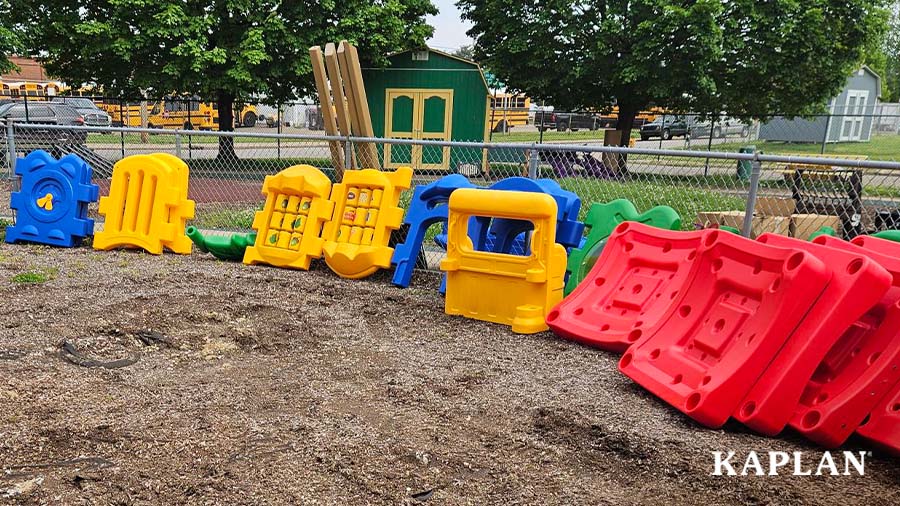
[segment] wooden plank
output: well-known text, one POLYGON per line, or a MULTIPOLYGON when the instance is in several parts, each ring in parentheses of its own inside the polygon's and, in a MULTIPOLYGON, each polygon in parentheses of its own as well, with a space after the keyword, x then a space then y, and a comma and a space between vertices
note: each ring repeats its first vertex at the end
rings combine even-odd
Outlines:
MULTIPOLYGON (((338 132, 333 113, 334 109, 327 81, 323 58, 322 49, 318 46, 314 46, 309 49, 310 58, 320 104, 326 135, 331 136, 337 136, 338 132)), ((343 153, 341 145, 338 141, 330 141, 329 146, 336 175, 336 180, 340 181, 343 176, 344 167, 343 158, 343 153)))
MULTIPOLYGON (((343 83, 341 78, 339 64, 334 43, 327 43, 324 50, 325 62, 326 67, 336 110, 338 126, 342 136, 348 136, 352 135, 350 128, 350 120, 345 97, 343 83)), ((356 168, 357 166, 354 154, 351 149, 351 159, 346 161, 348 168, 356 168)))
MULTIPOLYGON (((341 65, 342 78, 347 91, 348 104, 352 109, 353 128, 354 134, 363 137, 374 137, 374 133, 365 89, 356 47, 344 40, 340 42, 338 52, 341 65)), ((360 143, 359 152, 365 167, 381 169, 379 161, 377 148, 374 143, 360 143)))

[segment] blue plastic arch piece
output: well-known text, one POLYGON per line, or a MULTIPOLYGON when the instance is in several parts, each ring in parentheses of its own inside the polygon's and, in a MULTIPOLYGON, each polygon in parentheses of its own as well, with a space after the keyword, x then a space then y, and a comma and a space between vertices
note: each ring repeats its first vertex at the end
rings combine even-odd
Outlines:
POLYGON ((36 150, 16 161, 15 174, 21 177, 21 190, 10 195, 10 207, 16 210, 15 224, 6 228, 6 242, 24 241, 64 247, 73 247, 83 238, 93 235, 94 221, 87 217, 89 204, 98 200, 100 187, 91 183, 92 168, 76 154, 69 154, 57 160, 45 151, 36 150))
MULTIPOLYGON (((520 177, 513 177, 496 182, 490 189, 513 191, 539 192, 549 194, 556 200, 558 209, 556 242, 569 249, 578 246, 584 233, 584 224, 578 220, 581 203, 580 198, 573 192, 562 189, 556 181, 551 179, 532 180, 520 177)), ((473 240, 479 249, 488 249, 493 252, 523 255, 526 254, 527 244, 525 233, 532 228, 530 223, 519 220, 495 219, 491 221, 489 230, 485 233, 482 226, 490 220, 480 220, 473 234, 473 240)))
MULTIPOLYGON (((582 243, 585 224, 578 220, 581 204, 580 198, 573 192, 562 189, 556 181, 551 179, 543 179, 535 180, 522 177, 511 177, 499 181, 487 188, 497 190, 534 192, 550 194, 556 201, 558 210, 556 241, 567 249, 576 248, 582 243)), ((532 225, 527 221, 485 217, 471 217, 469 224, 469 234, 472 239, 474 248, 478 250, 499 253, 526 255, 528 244, 526 232, 532 230, 532 225)), ((442 233, 435 237, 435 242, 446 250, 447 232, 445 220, 442 233)), ((440 286, 440 292, 445 293, 446 275, 440 286)))
POLYGON ((420 252, 426 231, 433 224, 442 222, 446 225, 448 218, 448 202, 452 192, 460 188, 477 188, 466 177, 458 174, 454 174, 443 177, 429 184, 416 186, 403 224, 409 224, 409 230, 404 242, 397 245, 394 249, 392 260, 395 267, 392 283, 401 287, 408 287, 416 261, 420 252))

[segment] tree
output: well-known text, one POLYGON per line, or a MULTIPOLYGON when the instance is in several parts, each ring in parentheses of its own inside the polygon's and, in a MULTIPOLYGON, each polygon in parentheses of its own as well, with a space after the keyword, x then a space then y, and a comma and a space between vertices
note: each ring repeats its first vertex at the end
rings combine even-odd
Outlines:
POLYGON ((867 58, 868 62, 882 77, 883 82, 882 99, 886 102, 895 102, 900 101, 900 2, 892 1, 890 9, 888 25, 880 46, 880 54, 875 50, 869 51, 876 56, 867 58), (872 65, 871 60, 883 63, 883 66, 878 67, 872 65))
MULTIPOLYGON (((20 52, 20 43, 18 35, 9 27, 0 22, 0 73, 5 73, 17 70, 16 65, 11 62, 9 57, 20 52)), ((0 20, 9 18, 11 5, 5 0, 0 0, 0 20)))
POLYGON ((474 61, 475 56, 474 51, 474 45, 470 44, 468 45, 464 45, 456 49, 452 53, 453 55, 461 58, 474 61))
POLYGON ((763 3, 752 0, 459 0, 457 5, 474 26, 467 33, 475 39, 475 55, 512 89, 562 108, 608 110, 615 104, 618 108, 618 128, 622 133, 622 145, 628 144, 636 113, 653 104, 673 110, 758 116, 774 111, 790 115, 811 111, 836 94, 861 59, 862 49, 884 22, 882 0, 771 0, 763 3))
MULTIPOLYGON (((429 0, 387 0, 379 3, 363 0, 333 0, 290 2, 275 0, 86 0, 74 3, 68 0, 12 0, 14 21, 29 48, 42 61, 49 73, 71 83, 98 83, 108 92, 157 98, 174 93, 195 94, 218 103, 220 131, 233 130, 233 105, 263 94, 272 103, 311 95, 315 91, 308 51, 309 46, 346 39, 355 44, 368 64, 381 64, 388 52, 421 46, 434 30, 425 23, 425 15, 438 12, 429 0)), ((234 156, 232 140, 221 138, 219 156, 234 156)))

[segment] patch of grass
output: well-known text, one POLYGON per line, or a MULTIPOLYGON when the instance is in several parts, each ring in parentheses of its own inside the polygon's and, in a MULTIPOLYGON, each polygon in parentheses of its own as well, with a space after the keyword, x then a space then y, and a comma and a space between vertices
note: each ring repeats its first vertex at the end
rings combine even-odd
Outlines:
POLYGON ((189 167, 191 176, 200 177, 216 177, 234 180, 261 180, 267 175, 274 174, 293 165, 304 164, 319 168, 330 177, 334 178, 334 170, 329 168, 332 164, 331 158, 261 158, 259 159, 241 159, 224 161, 217 159, 201 159, 185 160, 189 167))
MULTIPOLYGON (((873 135, 870 142, 850 142, 830 143, 826 145, 825 156, 832 155, 853 155, 866 156, 870 159, 877 160, 900 160, 900 135, 873 135)), ((737 151, 740 147, 748 145, 755 145, 758 150, 766 154, 803 155, 821 155, 821 143, 793 143, 756 140, 758 141, 734 142, 714 145, 714 151, 737 151)))
POLYGON ((230 209, 210 211, 199 213, 197 218, 191 221, 191 225, 201 229, 226 230, 244 230, 252 228, 253 221, 257 207, 250 209, 230 209))
POLYGON ((593 202, 606 202, 621 198, 630 200, 640 213, 655 206, 666 205, 673 208, 682 217, 682 230, 692 230, 698 212, 709 211, 739 211, 745 208, 745 199, 719 189, 677 185, 670 180, 615 181, 577 178, 563 178, 558 181, 563 188, 578 193, 582 198, 582 209, 579 218, 583 220, 587 211, 593 202))
POLYGON ((14 224, 9 220, 4 218, 0 218, 0 242, 5 241, 6 229, 8 226, 12 226, 14 224))
MULTIPOLYGON (((568 141, 575 142, 588 140, 603 141, 606 130, 600 129, 594 131, 588 130, 561 132, 553 130, 545 131, 542 137, 539 131, 534 130, 528 131, 517 131, 513 128, 510 132, 504 133, 493 133, 489 142, 501 143, 514 142, 551 142, 568 141)), ((631 138, 640 138, 639 129, 635 128, 632 132, 631 138)))
MULTIPOLYGON (((150 133, 146 143, 156 145, 175 145, 174 129, 160 129, 159 133, 150 133)), ((99 133, 95 132, 88 135, 87 144, 114 144, 123 141, 120 133, 99 133)), ((186 147, 189 142, 193 144, 218 144, 218 137, 203 135, 182 135, 182 144, 186 147)), ((269 144, 276 144, 279 139, 266 137, 239 136, 234 138, 236 144, 248 144, 252 143, 269 144)), ((124 136, 126 143, 132 144, 140 142, 140 134, 127 132, 124 136)), ((304 142, 293 139, 282 139, 282 144, 304 142)), ((277 133, 276 128, 271 131, 261 133, 277 133)), ((234 133, 241 134, 240 129, 234 133)))
POLYGON ((19 273, 15 275, 11 278, 11 282, 19 284, 40 284, 56 278, 58 275, 58 268, 48 268, 50 269, 32 270, 19 273))

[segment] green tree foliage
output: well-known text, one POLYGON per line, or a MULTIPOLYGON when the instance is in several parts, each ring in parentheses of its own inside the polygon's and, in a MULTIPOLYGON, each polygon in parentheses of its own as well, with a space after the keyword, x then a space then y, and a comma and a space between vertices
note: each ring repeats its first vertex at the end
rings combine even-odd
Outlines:
POLYGON ((366 63, 379 64, 390 51, 421 46, 434 30, 425 23, 425 15, 437 13, 430 0, 331 0, 286 2, 277 0, 84 0, 11 0, 13 19, 31 51, 39 56, 49 73, 71 83, 98 83, 108 92, 134 96, 140 94, 155 98, 173 93, 190 93, 218 102, 221 130, 231 130, 233 103, 263 94, 271 102, 311 95, 314 89, 308 47, 346 39, 355 44, 366 63))
POLYGON ((886 102, 900 102, 900 2, 892 1, 887 29, 882 38, 880 46, 866 51, 866 62, 882 76, 882 99, 886 102))
MULTIPOLYGON (((16 54, 21 50, 19 38, 8 23, 0 22, 0 73, 5 73, 16 70, 16 66, 10 61, 9 57, 16 54)), ((0 0, 0 20, 9 19, 11 5, 5 0, 0 0)))
POLYGON ((476 56, 510 87, 560 108, 608 110, 614 103, 619 109, 619 130, 623 130, 623 143, 627 143, 636 113, 653 104, 677 110, 759 116, 774 111, 791 115, 816 109, 839 90, 854 67, 861 61, 863 48, 880 30, 885 21, 882 0, 771 0, 764 2, 752 0, 459 0, 457 5, 474 26, 468 33, 476 40, 476 56))

